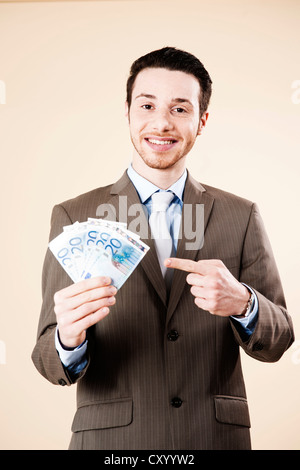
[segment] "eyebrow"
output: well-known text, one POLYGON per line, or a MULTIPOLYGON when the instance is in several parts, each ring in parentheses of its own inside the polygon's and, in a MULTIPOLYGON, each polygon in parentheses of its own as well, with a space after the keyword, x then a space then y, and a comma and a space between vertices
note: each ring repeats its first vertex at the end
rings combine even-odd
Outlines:
MULTIPOLYGON (((171 101, 175 103, 187 103, 193 106, 190 100, 189 100, 185 98, 173 98, 171 101)), ((154 95, 143 93, 142 93, 137 96, 136 97, 135 99, 141 98, 142 97, 150 99, 156 99, 158 98, 154 95)))
POLYGON ((146 94, 142 93, 138 95, 138 97, 137 95, 135 99, 142 98, 140 97, 145 97, 149 99, 156 99, 156 96, 150 94, 146 94))

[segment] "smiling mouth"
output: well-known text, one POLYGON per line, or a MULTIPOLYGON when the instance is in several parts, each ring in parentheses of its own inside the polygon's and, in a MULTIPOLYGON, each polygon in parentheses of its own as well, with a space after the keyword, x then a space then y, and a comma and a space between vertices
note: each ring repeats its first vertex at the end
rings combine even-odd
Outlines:
POLYGON ((177 141, 173 139, 171 140, 160 140, 148 138, 146 138, 147 141, 153 144, 158 145, 170 145, 175 143, 177 141))
POLYGON ((145 140, 147 144, 153 151, 158 152, 165 152, 170 150, 175 146, 178 141, 174 139, 166 138, 165 139, 161 138, 160 139, 156 138, 145 138, 145 140))

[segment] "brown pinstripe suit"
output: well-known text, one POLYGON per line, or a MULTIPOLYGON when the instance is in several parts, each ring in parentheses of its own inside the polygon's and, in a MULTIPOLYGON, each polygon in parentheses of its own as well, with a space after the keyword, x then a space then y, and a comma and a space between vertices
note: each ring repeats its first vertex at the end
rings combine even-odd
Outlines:
MULTIPOLYGON (((220 258, 236 278, 252 287, 256 292, 259 303, 258 323, 250 339, 243 342, 232 319, 214 316, 196 306, 185 279, 186 273, 175 270, 169 302, 152 240, 145 240, 151 249, 118 293, 116 303, 107 317, 88 331, 88 345, 89 363, 77 381, 77 410, 72 426, 71 449, 247 449, 251 447, 249 430, 250 422, 239 352, 240 345, 250 356, 262 361, 277 361, 294 340, 292 322, 287 312, 281 284, 270 246, 256 205, 244 199, 208 186, 204 187, 188 175, 184 196, 184 204, 204 203, 205 221, 205 245, 199 250, 185 251, 185 238, 179 241, 177 257, 195 259, 220 258)), ((54 292, 70 284, 70 280, 48 249, 43 270, 43 303, 38 330, 38 339, 32 355, 33 362, 41 374, 54 384, 71 384, 70 378, 61 363, 54 345, 54 336, 56 321, 53 306, 54 292)), ((118 208, 119 196, 128 196, 128 206, 140 202, 134 187, 125 173, 117 183, 90 192, 55 207, 53 211, 50 239, 58 235, 64 225, 94 217, 99 204, 108 203, 118 208)))

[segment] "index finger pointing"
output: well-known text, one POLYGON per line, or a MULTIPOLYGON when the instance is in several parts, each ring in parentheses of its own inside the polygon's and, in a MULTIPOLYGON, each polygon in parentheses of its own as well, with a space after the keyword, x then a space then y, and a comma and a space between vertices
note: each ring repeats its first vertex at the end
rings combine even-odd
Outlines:
POLYGON ((184 271, 188 272, 192 272, 201 274, 202 273, 200 269, 199 263, 192 260, 176 258, 169 258, 165 260, 165 266, 168 268, 178 269, 184 271))

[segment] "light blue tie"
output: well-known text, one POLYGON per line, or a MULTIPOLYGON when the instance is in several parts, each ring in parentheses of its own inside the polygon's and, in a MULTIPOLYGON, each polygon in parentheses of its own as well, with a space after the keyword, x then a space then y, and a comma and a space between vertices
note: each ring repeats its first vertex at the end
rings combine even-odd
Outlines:
POLYGON ((166 212, 174 196, 173 192, 167 191, 160 191, 152 194, 152 211, 149 220, 149 225, 150 223, 152 237, 154 241, 158 258, 163 276, 166 277, 167 269, 164 265, 164 260, 172 255, 173 241, 171 236, 168 222, 166 212))

